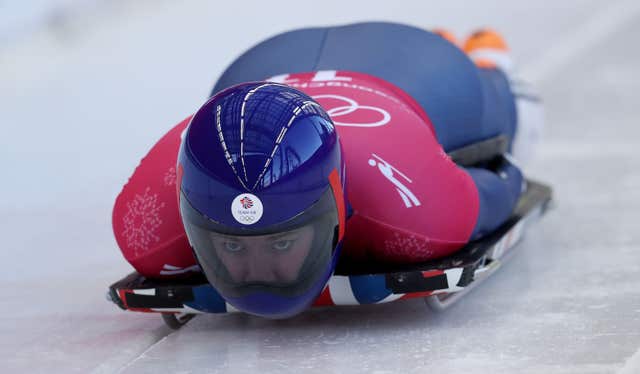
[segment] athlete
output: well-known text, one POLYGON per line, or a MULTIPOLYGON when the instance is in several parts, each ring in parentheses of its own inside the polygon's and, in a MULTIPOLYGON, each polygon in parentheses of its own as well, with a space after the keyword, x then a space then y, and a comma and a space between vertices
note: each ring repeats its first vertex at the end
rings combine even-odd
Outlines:
POLYGON ((123 254, 139 273, 148 277, 185 276, 200 271, 228 303, 245 312, 273 318, 289 317, 307 308, 321 292, 339 260, 411 263, 435 259, 452 254, 471 240, 496 230, 510 215, 524 186, 522 174, 509 155, 466 168, 454 164, 446 153, 499 136, 506 136, 511 151, 525 125, 508 75, 512 70, 506 45, 496 32, 486 30, 472 35, 461 50, 448 35, 390 23, 363 23, 346 26, 297 30, 275 36, 253 47, 231 64, 214 87, 213 95, 197 112, 174 127, 148 153, 118 196, 113 213, 113 229, 123 254))

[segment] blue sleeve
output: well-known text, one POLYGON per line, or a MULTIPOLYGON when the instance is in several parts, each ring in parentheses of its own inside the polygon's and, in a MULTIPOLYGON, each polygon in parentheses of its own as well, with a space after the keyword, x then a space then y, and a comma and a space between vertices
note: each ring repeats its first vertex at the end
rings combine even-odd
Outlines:
POLYGON ((521 171, 514 165, 505 160, 503 164, 494 171, 481 168, 465 168, 474 181, 478 190, 479 200, 479 212, 477 221, 471 237, 472 240, 487 234, 495 230, 509 218, 516 206, 522 190, 523 177, 521 171))

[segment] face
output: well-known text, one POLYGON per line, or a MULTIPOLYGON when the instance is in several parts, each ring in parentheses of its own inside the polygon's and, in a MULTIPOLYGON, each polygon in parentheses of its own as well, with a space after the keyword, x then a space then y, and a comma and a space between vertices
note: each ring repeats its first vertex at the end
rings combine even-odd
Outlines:
POLYGON ((210 233, 211 240, 214 246, 216 253, 228 271, 235 283, 253 282, 284 283, 294 281, 298 276, 301 266, 308 255, 313 242, 314 228, 310 225, 287 232, 269 235, 244 237, 232 236, 210 233))

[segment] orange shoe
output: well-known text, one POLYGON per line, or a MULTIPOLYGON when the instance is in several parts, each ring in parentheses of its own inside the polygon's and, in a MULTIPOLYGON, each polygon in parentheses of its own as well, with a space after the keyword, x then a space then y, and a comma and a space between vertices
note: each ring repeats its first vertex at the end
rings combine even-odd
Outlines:
POLYGON ((432 32, 440 36, 446 40, 459 47, 460 47, 455 35, 453 33, 446 29, 440 28, 433 28, 432 32))
POLYGON ((507 73, 511 71, 513 65, 508 46, 500 34, 490 28, 486 28, 477 31, 467 38, 462 48, 479 67, 490 68, 499 68, 507 73))

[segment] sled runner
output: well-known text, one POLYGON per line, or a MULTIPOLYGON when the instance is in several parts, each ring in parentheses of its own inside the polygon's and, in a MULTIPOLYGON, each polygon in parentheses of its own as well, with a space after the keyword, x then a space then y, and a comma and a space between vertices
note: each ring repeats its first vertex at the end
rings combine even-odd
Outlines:
MULTIPOLYGON (((541 183, 529 180, 526 189, 510 219, 494 232, 468 244, 456 253, 447 257, 417 264, 405 265, 392 265, 380 263, 351 263, 344 261, 339 263, 333 276, 313 306, 357 305, 382 303, 418 297, 424 298, 428 306, 435 310, 443 310, 449 307, 499 268, 507 259, 524 234, 537 219, 545 213, 552 196, 551 188, 541 183)), ((186 279, 174 280, 150 280, 134 272, 109 287, 108 299, 124 310, 161 313, 166 324, 172 328, 179 328, 197 313, 224 313, 236 311, 231 305, 227 304, 202 275, 198 274, 186 279)), ((482 158, 476 153, 473 158, 482 158)))

